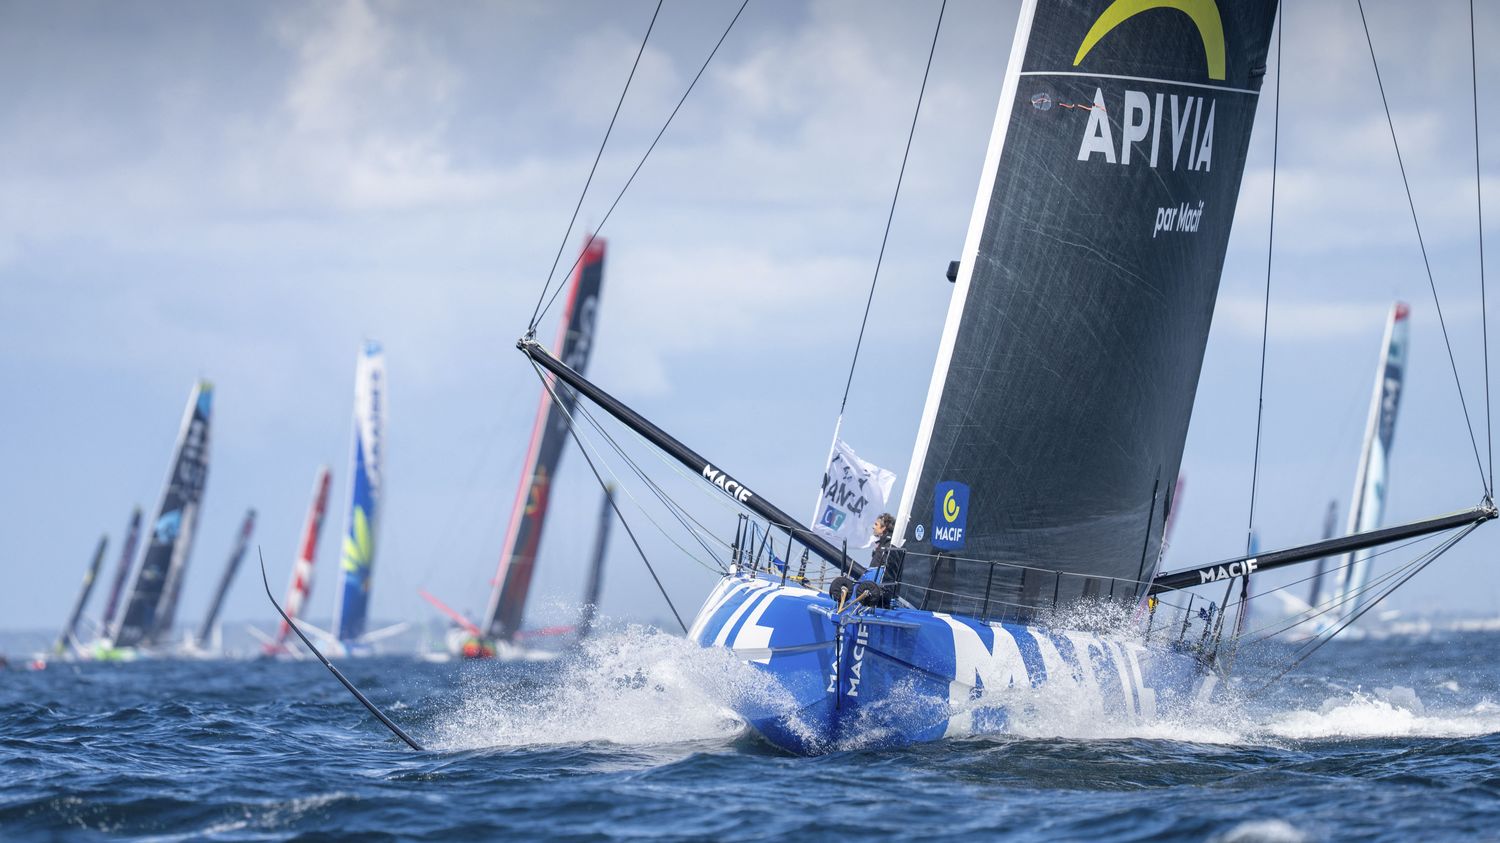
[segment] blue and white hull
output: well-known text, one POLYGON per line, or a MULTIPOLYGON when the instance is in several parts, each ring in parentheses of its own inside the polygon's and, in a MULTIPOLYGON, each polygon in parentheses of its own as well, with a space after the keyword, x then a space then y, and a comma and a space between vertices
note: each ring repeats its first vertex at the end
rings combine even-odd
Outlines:
POLYGON ((689 630, 689 638, 706 647, 728 648, 771 680, 772 688, 740 694, 733 704, 738 714, 767 741, 793 753, 810 754, 848 746, 894 746, 964 735, 1005 733, 1024 708, 1053 704, 1081 707, 1090 714, 1123 722, 1151 720, 1212 690, 1216 678, 1189 652, 1122 641, 1087 631, 1053 630, 911 609, 847 609, 840 614, 827 594, 743 573, 726 576, 711 594, 689 630))

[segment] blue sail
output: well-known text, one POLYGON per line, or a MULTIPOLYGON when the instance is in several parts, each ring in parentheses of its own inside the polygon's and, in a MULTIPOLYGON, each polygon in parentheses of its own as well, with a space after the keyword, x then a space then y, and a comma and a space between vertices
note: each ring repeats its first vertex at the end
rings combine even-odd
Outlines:
POLYGON ((358 644, 366 629, 382 492, 386 395, 385 360, 379 342, 367 341, 359 356, 356 369, 354 425, 350 478, 350 504, 342 545, 339 586, 334 626, 336 637, 346 645, 358 644))

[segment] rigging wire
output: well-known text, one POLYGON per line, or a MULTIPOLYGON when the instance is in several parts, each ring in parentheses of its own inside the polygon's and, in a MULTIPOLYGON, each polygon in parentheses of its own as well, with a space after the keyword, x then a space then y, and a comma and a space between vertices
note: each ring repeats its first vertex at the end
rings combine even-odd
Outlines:
MULTIPOLYGON (((1285 9, 1277 17, 1276 68, 1275 104, 1273 111, 1273 160, 1269 216, 1266 277, 1263 309, 1262 340, 1260 352, 1257 410, 1252 467, 1252 476, 1245 552, 1247 556, 1253 552, 1255 511, 1258 488, 1258 468, 1263 422, 1265 374, 1268 342, 1269 309, 1274 251, 1274 230, 1279 152, 1279 111, 1283 71, 1282 54, 1282 38, 1285 9)), ((1247 601, 1249 578, 1248 573, 1240 578, 1240 598, 1237 604, 1237 627, 1243 626, 1243 615, 1247 601)), ((1233 580, 1226 588, 1224 603, 1228 604, 1233 584, 1233 580)), ((1221 611, 1219 627, 1222 632, 1223 618, 1227 611, 1221 611)), ((1221 639, 1216 631, 1216 642, 1221 639)))
MULTIPOLYGON (((712 573, 722 574, 726 572, 726 568, 712 549, 707 547, 700 535, 695 535, 700 546, 704 548, 714 564, 710 565, 694 555, 694 551, 676 540, 671 533, 656 520, 631 490, 631 486, 623 481, 594 446, 587 440, 581 440, 581 444, 592 452, 604 466, 619 491, 627 497, 666 540, 683 553, 684 556, 712 573)), ((644 478, 643 471, 633 464, 631 458, 623 452, 607 431, 591 420, 591 423, 604 439, 608 441, 626 463, 631 465, 634 472, 644 478)), ((668 509, 672 509, 672 503, 664 502, 668 509)), ((575 424, 577 418, 572 418, 568 423, 575 424)), ((715 537, 710 536, 722 544, 728 545, 715 537)), ((577 405, 574 410, 582 410, 581 405, 577 405)), ((688 527, 688 532, 693 533, 692 529, 688 527)))
POLYGON ((553 280, 560 259, 577 218, 627 94, 664 1, 658 0, 655 9, 613 113, 569 222, 530 320, 529 327, 534 330, 541 316, 542 301, 553 280))
POLYGON ((886 248, 918 121, 945 11, 947 0, 943 0, 934 29, 918 97, 913 113, 900 168, 891 200, 880 247, 871 281, 856 343, 851 361, 839 412, 840 419, 845 410, 868 321, 883 259, 886 248))
MULTIPOLYGON (((663 125, 637 164, 594 230, 572 266, 561 278, 570 277, 589 247, 597 237, 672 122, 746 8, 750 0, 744 0, 704 61, 663 125)), ((566 285, 560 282, 558 287, 533 316, 528 330, 534 331, 535 327, 550 308, 566 285)), ((547 290, 554 279, 550 276, 542 291, 542 298, 546 298, 547 290)))
POLYGON ((724 545, 709 529, 668 496, 665 492, 623 449, 620 445, 603 427, 596 417, 581 406, 577 406, 578 412, 604 439, 639 479, 644 483, 654 496, 674 517, 683 528, 688 532, 711 559, 718 560, 715 550, 704 541, 704 534, 724 545))
POLYGON ((1487 500, 1492 496, 1492 477, 1486 475, 1484 464, 1480 456, 1474 431, 1436 286, 1399 145, 1366 17, 1361 0, 1356 0, 1388 124, 1416 234, 1444 340, 1467 429, 1487 500))
POLYGON ((1486 285, 1484 251, 1484 232, 1482 202, 1482 176, 1480 158, 1479 110, 1477 95, 1477 52, 1475 41, 1474 0, 1469 1, 1469 11, 1471 54, 1471 87, 1473 98, 1474 137, 1476 192, 1476 206, 1478 218, 1478 241, 1481 307, 1481 322, 1483 342, 1486 428, 1489 469, 1489 487, 1492 493, 1494 485, 1494 446, 1492 422, 1487 321, 1486 285))
MULTIPOLYGON (((1408 561, 1371 580, 1365 585, 1345 595, 1336 595, 1328 600, 1308 607, 1288 617, 1278 619, 1258 628, 1244 632, 1238 636, 1242 640, 1249 638, 1252 644, 1260 643, 1315 619, 1369 592, 1377 590, 1384 583, 1408 569, 1413 562, 1408 561)), ((1371 555, 1368 559, 1403 550, 1414 545, 1433 540, 1438 534, 1419 537, 1371 555)), ((1277 589, 1271 589, 1264 593, 1269 594, 1313 579, 1309 577, 1288 584, 1277 589)), ((1355 563, 1351 562, 1332 570, 1340 570, 1350 567, 1355 563)))
POLYGON ((1306 661, 1323 646, 1401 587, 1479 526, 1477 522, 1461 529, 1438 546, 1427 552, 1425 558, 1420 557, 1412 563, 1412 569, 1374 599, 1324 637, 1314 639, 1305 645, 1294 660, 1286 667, 1256 690, 1263 691, 1290 673, 1306 661))
MULTIPOLYGON (((688 628, 672 601, 662 582, 636 537, 613 495, 607 495, 606 497, 652 577, 657 587, 675 618, 685 634, 688 628)), ((578 434, 570 414, 539 365, 532 361, 533 367, 548 393, 558 407, 569 419, 568 430, 585 459, 601 488, 607 492, 610 488, 596 467, 593 459, 578 434)))

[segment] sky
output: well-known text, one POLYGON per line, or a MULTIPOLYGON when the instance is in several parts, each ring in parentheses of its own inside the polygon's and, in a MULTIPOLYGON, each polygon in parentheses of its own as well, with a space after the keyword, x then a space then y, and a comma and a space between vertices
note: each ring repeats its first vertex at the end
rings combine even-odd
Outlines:
MULTIPOLYGON (((388 490, 372 602, 375 619, 431 619, 419 587, 473 613, 484 609, 540 391, 534 371, 514 349, 561 242, 569 259, 604 213, 733 13, 736 3, 667 0, 572 234, 564 231, 655 4, 647 2, 0 3, 0 472, 0 628, 47 628, 61 623, 100 533, 111 535, 110 565, 132 506, 155 507, 184 403, 195 377, 216 383, 209 483, 178 622, 199 620, 246 507, 260 511, 256 535, 276 591, 284 588, 317 465, 333 465, 335 504, 321 539, 310 617, 330 617, 347 499, 354 355, 365 337, 386 345, 389 371, 388 490)), ((752 2, 602 232, 609 245, 592 379, 792 513, 812 510, 939 3, 752 2)), ((1295 3, 1261 103, 1183 463, 1185 490, 1165 568, 1185 567, 1242 552, 1249 510, 1267 250, 1276 74, 1283 74, 1265 394, 1255 521, 1265 548, 1318 538, 1328 499, 1347 507, 1386 311, 1397 296, 1413 305, 1410 363, 1392 459, 1388 523, 1470 507, 1483 493, 1354 3, 1295 3)), ((962 247, 1014 27, 1015 3, 949 2, 844 423, 844 438, 865 457, 904 477, 951 289, 942 273, 962 247)), ((1487 459, 1467 3, 1370 1, 1370 26, 1482 458, 1487 459)), ((540 624, 564 617, 578 600, 600 496, 575 449, 563 459, 528 616, 540 624)), ((1500 614, 1500 527, 1486 526, 1390 600, 1400 610, 1500 614)), ((627 494, 626 515, 681 614, 692 616, 716 576, 672 543, 627 494)), ((624 531, 614 529, 602 611, 617 622, 671 618, 624 531)), ((1479 55, 1483 196, 1500 198, 1496 55, 1479 55)), ((226 619, 269 625, 272 612, 247 565, 227 603, 226 619)), ((734 518, 685 480, 668 485, 726 539, 734 518)), ((1480 3, 1478 43, 1496 43, 1500 14, 1480 3)), ((554 335, 556 308, 538 333, 554 335)), ((1500 206, 1485 221, 1493 241, 1500 206)))

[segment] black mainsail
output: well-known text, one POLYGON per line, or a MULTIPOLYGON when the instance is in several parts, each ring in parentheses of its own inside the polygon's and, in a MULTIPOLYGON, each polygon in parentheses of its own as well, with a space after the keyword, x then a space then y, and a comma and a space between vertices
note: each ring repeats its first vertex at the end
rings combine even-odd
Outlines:
MULTIPOLYGON (((569 421, 577 400, 576 392, 564 386, 558 388, 556 403, 544 389, 535 419, 527 458, 507 530, 504 547, 482 628, 492 640, 510 640, 520 628, 549 502, 552 484, 568 439, 569 421)), ((595 324, 601 289, 606 245, 604 239, 589 237, 579 260, 562 318, 557 345, 562 360, 575 371, 584 372, 593 346, 595 324)))
POLYGON ((207 474, 207 461, 209 453, 209 427, 213 388, 207 381, 198 381, 191 393, 178 437, 170 470, 141 564, 136 572, 122 617, 112 637, 115 647, 150 647, 160 644, 171 632, 182 581, 190 554, 207 474))
POLYGON ((1025 4, 900 509, 909 592, 923 609, 1027 618, 1040 606, 1087 597, 1138 597, 1154 569, 1174 490, 1237 198, 1276 9, 1276 0, 1159 3, 1140 0, 1034 0, 1025 4))

